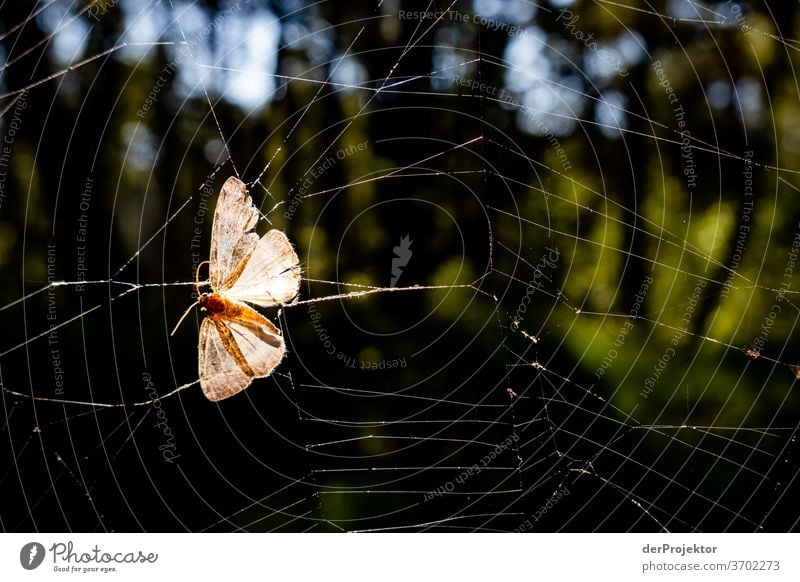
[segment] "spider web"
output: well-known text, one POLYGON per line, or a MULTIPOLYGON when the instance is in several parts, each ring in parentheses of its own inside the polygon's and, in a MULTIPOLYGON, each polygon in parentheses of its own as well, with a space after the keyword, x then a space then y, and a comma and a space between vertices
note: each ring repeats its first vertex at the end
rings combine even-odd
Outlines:
POLYGON ((0 467, 3 530, 376 531, 791 530, 798 515, 787 508, 797 473, 794 332, 798 319, 794 274, 800 231, 794 158, 782 120, 791 118, 797 41, 783 35, 770 5, 759 11, 690 2, 631 5, 603 1, 563 6, 525 2, 421 3, 429 18, 398 18, 401 2, 368 3, 339 11, 330 4, 277 3, 267 9, 229 2, 212 13, 192 4, 143 2, 80 6, 53 0, 6 24, 2 125, 16 168, 28 168, 0 196, 5 287, 0 298, 4 458, 0 467), (243 178, 264 216, 258 232, 273 226, 285 230, 301 256, 304 282, 297 302, 266 314, 282 328, 289 354, 276 373, 220 405, 204 400, 197 382, 196 333, 201 314, 170 339, 169 331, 192 298, 196 268, 206 258, 215 196, 228 174, 243 178), (592 32, 591 14, 603 16, 628 44, 605 41, 606 61, 577 34, 592 32), (762 67, 792 73, 781 87, 755 80, 724 46, 751 51, 750 74, 762 67), (731 78, 708 81, 694 60, 696 46, 710 47, 731 78), (71 136, 54 135, 45 112, 79 111, 71 136), (674 38, 679 52, 668 56, 648 52, 650 35, 674 38), (178 140, 183 160, 160 157, 178 140), (612 75, 608 63, 628 66, 631 76, 612 75), (258 101, 247 89, 260 84, 267 97, 258 101), (609 168, 608 148, 626 163, 609 168), (109 22, 116 10, 124 27, 115 31, 109 22), (625 99, 621 86, 630 86, 639 103, 625 99), (48 70, 51 52, 65 65, 48 70), (734 111, 733 130, 719 116, 734 111), (275 47, 257 44, 272 33, 275 47))

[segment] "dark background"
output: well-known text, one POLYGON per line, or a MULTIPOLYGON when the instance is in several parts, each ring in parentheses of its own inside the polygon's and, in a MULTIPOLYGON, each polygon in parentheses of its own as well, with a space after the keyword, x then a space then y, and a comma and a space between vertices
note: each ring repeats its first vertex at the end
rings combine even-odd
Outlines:
POLYGON ((382 529, 420 531, 784 531, 796 529, 797 401, 795 382, 797 306, 792 244, 800 231, 796 3, 715 3, 702 13, 687 13, 682 3, 658 2, 627 8, 604 2, 543 3, 537 8, 526 2, 273 2, 168 4, 121 0, 104 11, 77 2, 2 4, 2 134, 10 148, 0 216, 0 380, 3 384, 0 459, 0 528, 4 531, 339 531, 382 529), (297 305, 265 313, 282 328, 290 352, 276 373, 226 402, 209 403, 196 384, 154 405, 134 406, 149 398, 147 377, 160 395, 197 379, 196 332, 200 312, 168 336, 192 296, 191 280, 198 260, 206 260, 216 191, 234 172, 247 182, 257 206, 295 243, 304 270, 300 301, 359 290, 349 284, 390 287, 394 247, 409 234, 413 253, 397 284, 445 287, 297 305), (339 159, 313 181, 293 216, 283 215, 304 180, 327 156, 364 141, 366 149, 339 159), (88 285, 48 287, 48 245, 55 245, 50 280, 75 281, 83 251, 88 285), (440 20, 399 18, 399 11, 448 10, 440 20), (637 316, 628 318, 645 277, 654 279, 637 316), (599 50, 625 64, 626 76, 598 61, 599 50), (676 117, 661 80, 673 89, 686 117, 676 117), (361 361, 403 363, 391 369, 361 370, 361 361), (312 312, 334 347, 330 355, 312 323, 312 312), (165 425, 178 459, 164 461, 165 425), (651 394, 641 392, 670 348, 651 394), (483 91, 454 82, 454 75, 486 84, 483 91), (248 100, 235 90, 238 82, 259 89, 248 100), (601 378, 594 373, 612 351, 616 355, 601 378), (555 265, 543 265, 549 249, 558 250, 555 265), (138 115, 156 87, 151 108, 138 115), (501 89, 518 101, 503 104, 501 89), (202 243, 191 247, 197 225, 202 243), (627 320, 633 329, 618 339, 627 320))

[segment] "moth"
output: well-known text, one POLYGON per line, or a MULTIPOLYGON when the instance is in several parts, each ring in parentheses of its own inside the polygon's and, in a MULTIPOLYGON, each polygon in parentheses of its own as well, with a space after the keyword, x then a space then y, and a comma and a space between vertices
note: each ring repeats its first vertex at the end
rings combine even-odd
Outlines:
POLYGON ((285 344, 280 330, 269 320, 247 304, 270 307, 289 303, 298 293, 301 275, 298 257, 286 235, 281 230, 273 229, 260 238, 254 231, 259 215, 244 183, 236 177, 231 177, 224 183, 218 198, 213 220, 209 261, 202 262, 209 264, 209 280, 212 292, 199 294, 199 300, 188 308, 177 324, 173 333, 196 304, 206 313, 200 328, 198 347, 198 367, 200 384, 204 394, 211 402, 226 399, 247 388, 255 378, 269 376, 285 356, 285 344))

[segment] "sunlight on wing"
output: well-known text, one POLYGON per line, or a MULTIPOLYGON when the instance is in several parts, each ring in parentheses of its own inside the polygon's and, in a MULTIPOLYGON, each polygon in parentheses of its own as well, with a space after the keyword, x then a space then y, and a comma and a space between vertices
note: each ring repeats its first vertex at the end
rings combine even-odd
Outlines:
POLYGON ((234 284, 258 242, 259 236, 252 231, 256 225, 259 215, 258 211, 254 206, 244 183, 236 177, 229 177, 224 184, 217 201, 212 228, 210 260, 210 283, 215 290, 225 290, 234 284))
POLYGON ((198 349, 198 367, 201 386, 206 397, 212 401, 218 401, 234 395, 249 386, 253 379, 268 376, 281 361, 285 353, 285 346, 279 330, 268 320, 259 315, 259 323, 237 321, 218 316, 209 315, 203 321, 200 331, 198 349))
POLYGON ((235 284, 225 292, 226 296, 266 307, 286 303, 293 299, 298 292, 301 278, 298 258, 291 244, 283 232, 273 229, 264 235, 260 240, 235 284))

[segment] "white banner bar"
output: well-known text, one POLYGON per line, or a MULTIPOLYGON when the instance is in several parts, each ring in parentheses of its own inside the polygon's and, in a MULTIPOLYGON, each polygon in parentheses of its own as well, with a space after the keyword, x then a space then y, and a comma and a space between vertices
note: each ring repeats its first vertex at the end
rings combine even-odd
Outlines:
POLYGON ((259 580, 296 580, 326 582, 408 582, 412 580, 448 580, 484 582, 488 580, 611 580, 697 580, 798 581, 800 577, 797 534, 440 534, 3 534, 0 538, 0 580, 107 580, 111 581, 172 580, 217 580, 224 582, 259 580))

